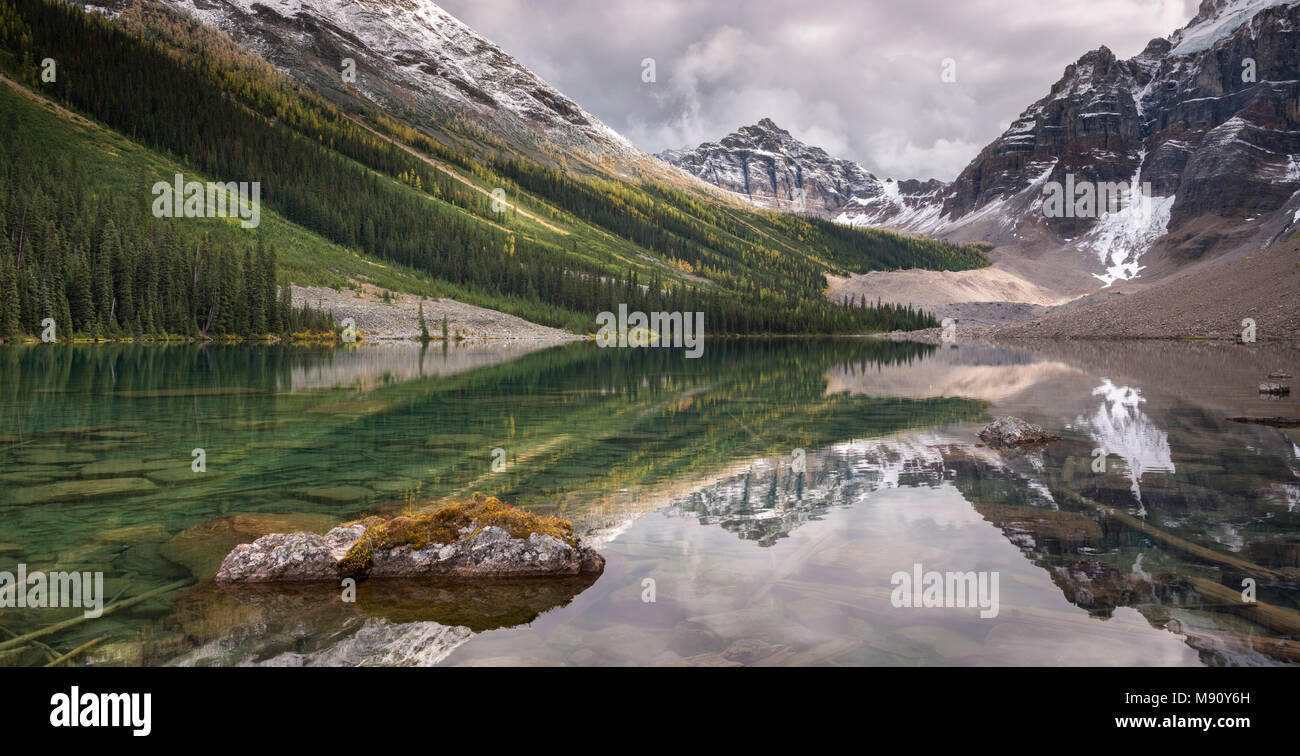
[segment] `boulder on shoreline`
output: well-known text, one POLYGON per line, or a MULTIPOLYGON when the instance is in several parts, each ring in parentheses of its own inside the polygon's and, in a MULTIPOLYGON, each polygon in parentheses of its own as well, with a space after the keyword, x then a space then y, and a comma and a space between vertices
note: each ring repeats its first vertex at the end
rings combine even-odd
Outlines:
POLYGON ((1060 440, 1060 436, 1047 433, 1041 428, 1019 418, 1011 416, 1002 416, 997 418, 982 429, 979 434, 980 438, 991 446, 996 447, 1004 447, 1019 446, 1042 443, 1060 440))
POLYGON ((469 502, 451 505, 435 512, 390 519, 373 518, 332 529, 323 536, 306 532, 264 535, 250 544, 241 544, 228 554, 215 578, 220 583, 318 582, 354 578, 420 578, 424 577, 495 578, 537 577, 602 573, 605 559, 573 536, 570 522, 552 517, 538 517, 477 494, 469 502))

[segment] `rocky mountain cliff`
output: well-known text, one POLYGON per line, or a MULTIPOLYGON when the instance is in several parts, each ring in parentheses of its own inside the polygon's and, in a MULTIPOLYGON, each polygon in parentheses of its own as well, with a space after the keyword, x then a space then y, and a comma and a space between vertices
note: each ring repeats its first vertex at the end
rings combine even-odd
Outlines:
POLYGON ((743 127, 717 142, 704 143, 694 149, 665 151, 655 156, 699 178, 763 207, 830 217, 849 208, 861 213, 871 213, 877 222, 896 219, 928 200, 936 199, 942 182, 931 182, 881 180, 854 161, 833 158, 821 148, 805 144, 765 117, 755 125, 743 127))
POLYGON ((1259 248, 1300 227, 1300 3, 1271 0, 1204 0, 1193 20, 1167 38, 1152 40, 1139 56, 1121 61, 1105 46, 1081 56, 1043 98, 1031 105, 950 183, 879 180, 855 163, 831 158, 818 148, 805 146, 767 120, 694 150, 664 153, 658 156, 705 180, 764 205, 789 209, 797 188, 804 187, 807 209, 853 225, 894 227, 962 241, 987 240, 1002 247, 1001 257, 1032 280, 1079 292, 1127 279, 1151 280, 1259 248), (1107 182, 1151 190, 1142 202, 1121 201, 1081 217, 1044 212, 1044 199, 1053 182, 1065 188, 1107 182))
MULTIPOLYGON (((945 191, 932 230, 942 234, 1012 244, 1027 241, 1067 246, 1093 259, 1102 269, 1093 273, 1104 282, 1133 278, 1146 268, 1161 274, 1238 249, 1257 249, 1294 224, 1300 179, 1300 4, 1253 0, 1205 0, 1191 23, 1168 38, 1153 40, 1139 56, 1121 61, 1105 46, 1086 54, 1069 67, 1047 95, 1024 111, 999 138, 985 148, 945 191), (1145 210, 1084 217, 1044 217, 1043 190, 1050 183, 1071 180, 1075 182, 1127 182, 1138 187, 1150 183, 1150 200, 1145 210)), ((863 220, 847 213, 848 223, 863 220)))

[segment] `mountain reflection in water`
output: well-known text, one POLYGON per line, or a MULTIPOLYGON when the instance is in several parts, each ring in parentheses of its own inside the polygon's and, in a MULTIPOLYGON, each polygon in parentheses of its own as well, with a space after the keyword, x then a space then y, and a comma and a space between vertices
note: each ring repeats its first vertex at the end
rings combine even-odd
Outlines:
MULTIPOLYGON (((481 490, 530 509, 569 517, 608 557, 606 572, 593 584, 429 585, 362 583, 355 605, 341 601, 337 588, 229 591, 206 582, 91 624, 84 637, 113 636, 91 658, 100 664, 560 664, 782 665, 1291 664, 1300 659, 1300 451, 1297 430, 1229 422, 1228 417, 1295 413, 1255 391, 1262 376, 1299 367, 1296 351, 1283 347, 1161 343, 935 347, 861 340, 711 342, 702 360, 685 360, 670 350, 603 350, 581 343, 531 353, 442 355, 387 346, 380 371, 366 365, 367 353, 264 348, 89 348, 0 350, 0 366, 12 380, 0 396, 0 565, 97 565, 127 597, 187 576, 203 582, 241 528, 230 517, 314 517, 326 521, 407 510, 425 501, 481 490), (971 607, 907 608, 892 606, 890 576, 918 565, 941 571, 998 573, 1001 610, 988 620, 971 607), (992 416, 1014 414, 1064 437, 1048 446, 1012 451, 989 450, 975 435, 992 416), (183 473, 193 447, 206 446, 213 475, 197 479, 183 473), (103 480, 142 480, 112 498, 93 495, 103 480), (1229 602, 1247 578, 1256 580, 1258 605, 1229 602), (505 471, 490 466, 496 448, 507 451, 505 471)), ((0 611, 0 624, 19 632, 59 618, 0 611)))

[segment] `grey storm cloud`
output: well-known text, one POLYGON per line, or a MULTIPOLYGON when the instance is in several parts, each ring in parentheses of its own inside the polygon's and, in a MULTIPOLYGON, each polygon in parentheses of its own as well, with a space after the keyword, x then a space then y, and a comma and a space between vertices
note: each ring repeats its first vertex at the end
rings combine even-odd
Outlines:
POLYGON ((951 179, 1030 103, 1044 96, 1070 62, 1104 44, 1122 58, 1137 54, 1151 38, 1165 36, 1186 23, 1196 11, 1197 0, 820 0, 553 0, 438 0, 439 4, 644 149, 653 152, 714 140, 767 116, 798 138, 886 177, 951 179), (656 82, 642 82, 642 61, 654 59, 656 82), (941 77, 945 59, 951 59, 956 80, 947 84, 941 77))

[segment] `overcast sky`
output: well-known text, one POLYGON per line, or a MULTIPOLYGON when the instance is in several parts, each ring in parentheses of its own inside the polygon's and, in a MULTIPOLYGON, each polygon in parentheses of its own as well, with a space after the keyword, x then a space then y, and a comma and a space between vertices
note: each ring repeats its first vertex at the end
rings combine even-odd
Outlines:
POLYGON ((767 116, 805 142, 825 148, 832 156, 854 159, 879 176, 951 179, 1028 105, 1045 95, 1069 63, 1103 43, 1123 59, 1137 54, 1151 38, 1167 36, 1194 16, 1196 0, 434 0, 650 153, 714 140, 767 116), (642 82, 644 58, 654 58, 656 82, 642 82), (941 81, 943 62, 950 57, 955 65, 955 83, 941 81))

